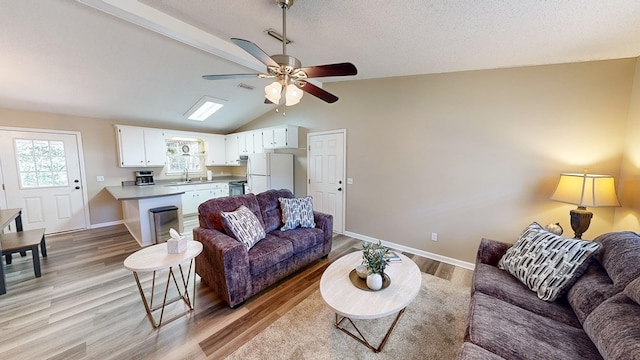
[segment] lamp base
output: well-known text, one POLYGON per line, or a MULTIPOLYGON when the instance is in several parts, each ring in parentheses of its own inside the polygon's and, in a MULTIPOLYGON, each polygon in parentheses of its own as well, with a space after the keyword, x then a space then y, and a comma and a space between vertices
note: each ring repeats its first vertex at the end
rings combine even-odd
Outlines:
POLYGON ((581 239, 582 234, 588 229, 593 213, 586 210, 586 207, 579 206, 578 208, 570 211, 570 218, 571 226, 574 232, 574 238, 581 239))

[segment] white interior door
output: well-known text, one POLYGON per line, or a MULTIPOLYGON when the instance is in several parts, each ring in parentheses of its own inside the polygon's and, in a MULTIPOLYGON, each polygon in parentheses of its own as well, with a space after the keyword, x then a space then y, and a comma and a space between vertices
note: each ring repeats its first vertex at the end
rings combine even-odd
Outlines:
POLYGON ((45 227, 46 234, 87 228, 87 215, 85 205, 86 194, 83 188, 83 178, 81 172, 79 141, 76 134, 0 130, 0 146, 4 149, 0 154, 0 162, 2 169, 7 208, 21 208, 23 226, 25 230, 45 227))
POLYGON ((344 130, 340 130, 333 132, 309 133, 307 138, 308 142, 308 163, 307 167, 308 171, 308 194, 313 196, 314 211, 315 210, 333 215, 334 227, 334 232, 340 233, 344 233, 344 210, 345 188, 344 180, 345 164, 345 138, 346 134, 344 130))

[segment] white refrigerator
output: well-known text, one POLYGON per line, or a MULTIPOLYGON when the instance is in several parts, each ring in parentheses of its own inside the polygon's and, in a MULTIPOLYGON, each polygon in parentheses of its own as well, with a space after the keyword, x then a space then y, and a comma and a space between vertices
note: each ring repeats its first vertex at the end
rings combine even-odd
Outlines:
POLYGON ((247 162, 247 192, 257 194, 272 189, 288 189, 294 192, 294 178, 293 169, 294 163, 293 158, 293 154, 267 153, 261 153, 257 154, 249 154, 247 162))

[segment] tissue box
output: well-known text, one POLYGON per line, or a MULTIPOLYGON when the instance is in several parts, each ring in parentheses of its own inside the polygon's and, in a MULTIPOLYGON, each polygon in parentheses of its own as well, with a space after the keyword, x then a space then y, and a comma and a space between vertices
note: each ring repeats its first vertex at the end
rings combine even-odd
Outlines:
POLYGON ((187 247, 187 239, 184 237, 180 237, 180 239, 170 238, 167 242, 167 250, 169 254, 176 254, 181 253, 186 251, 187 247))

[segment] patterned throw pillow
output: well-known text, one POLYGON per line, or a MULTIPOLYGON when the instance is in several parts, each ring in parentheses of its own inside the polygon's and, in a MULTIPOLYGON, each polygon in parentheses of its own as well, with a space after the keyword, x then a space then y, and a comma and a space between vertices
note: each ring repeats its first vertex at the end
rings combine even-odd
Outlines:
POLYGON ((314 220, 312 198, 311 196, 300 198, 280 198, 278 199, 280 203, 282 212, 282 220, 284 224, 281 228, 281 231, 284 231, 294 229, 299 226, 305 228, 312 228, 316 226, 314 220))
POLYGON ((263 239, 266 235, 264 230, 258 219, 253 212, 243 205, 233 212, 221 212, 222 223, 225 230, 232 233, 236 240, 240 241, 244 245, 247 250, 251 249, 257 242, 263 239))
POLYGON ((552 302, 565 293, 569 288, 584 272, 593 258, 600 250, 602 246, 600 243, 560 237, 543 229, 540 225, 534 222, 526 228, 517 241, 504 255, 499 262, 498 267, 508 272, 517 278, 530 289, 536 292, 541 300, 552 302))

